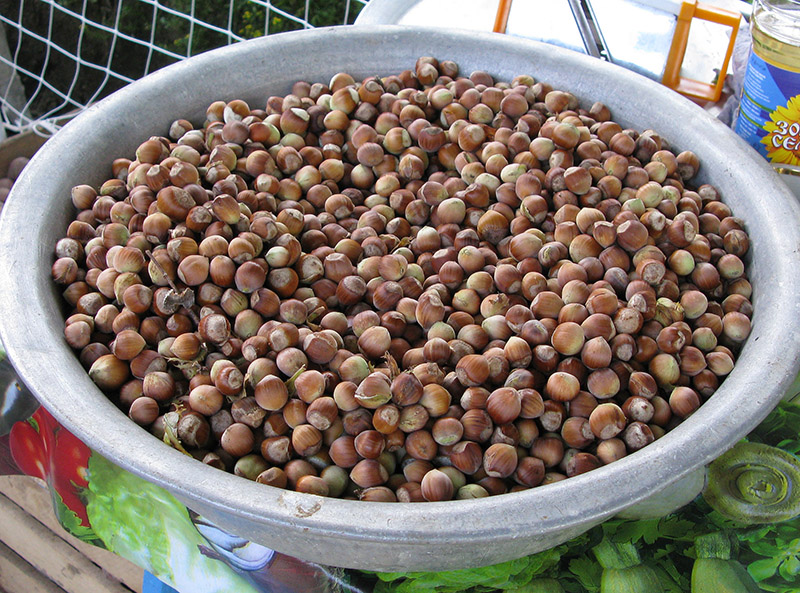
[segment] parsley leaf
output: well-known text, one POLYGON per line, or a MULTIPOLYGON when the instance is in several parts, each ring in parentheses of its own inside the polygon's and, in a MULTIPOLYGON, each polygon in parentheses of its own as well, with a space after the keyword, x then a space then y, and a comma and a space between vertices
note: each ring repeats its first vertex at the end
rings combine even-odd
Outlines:
POLYGON ((91 528, 83 525, 81 518, 71 509, 65 504, 61 496, 55 489, 51 489, 52 498, 55 506, 55 510, 57 518, 66 531, 81 540, 85 542, 104 547, 103 543, 99 539, 91 528))

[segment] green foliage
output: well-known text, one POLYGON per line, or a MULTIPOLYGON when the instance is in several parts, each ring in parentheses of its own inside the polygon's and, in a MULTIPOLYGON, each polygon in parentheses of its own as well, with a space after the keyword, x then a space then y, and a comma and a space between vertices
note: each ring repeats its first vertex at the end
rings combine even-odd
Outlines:
MULTIPOLYGON (((16 60, 20 67, 43 77, 51 86, 80 104, 98 100, 134 80, 179 60, 244 39, 303 28, 305 20, 315 27, 353 23, 364 4, 356 0, 317 0, 311 1, 306 15, 306 0, 272 0, 270 9, 249 0, 206 0, 195 3, 192 15, 192 0, 159 0, 158 5, 140 0, 60 0, 53 5, 43 2, 12 3, 7 0, 0 0, 0 12, 12 22, 20 22, 27 29, 87 62, 79 67, 72 58, 57 51, 47 52, 44 44, 27 35, 20 40, 14 26, 6 29, 9 47, 16 48, 21 41, 16 60), (111 33, 116 29, 121 35, 111 33)), ((37 116, 59 108, 64 100, 40 84, 37 78, 22 74, 21 79, 28 96, 35 95, 30 111, 37 116)), ((69 104, 59 111, 70 112, 76 104, 69 104)))
POLYGON ((569 560, 566 568, 570 574, 574 577, 578 584, 588 593, 596 593, 600 591, 600 585, 603 570, 599 563, 589 556, 581 555, 569 560))
POLYGON ((800 453, 800 397, 792 401, 784 402, 780 405, 753 431, 748 435, 747 440, 753 442, 758 442, 772 445, 794 454, 800 453))
MULTIPOLYGON (((582 535, 566 544, 529 556, 486 567, 438 572, 389 573, 374 573, 379 580, 374 589, 374 593, 416 593, 420 592, 443 593, 481 593, 497 591, 513 591, 522 590, 537 577, 544 576, 556 578, 565 591, 577 593, 583 589, 573 586, 578 582, 576 577, 561 570, 562 559, 573 555, 575 550, 584 548, 589 540, 589 535, 582 535)), ((586 567, 591 572, 594 567, 586 567)))
MULTIPOLYGON (((642 543, 648 545, 652 545, 659 539, 681 540, 686 538, 686 534, 694 528, 693 522, 682 518, 678 515, 674 514, 661 518, 638 520, 610 520, 600 526, 606 536, 618 541, 627 541, 635 544, 642 543)), ((688 537, 693 540, 693 535, 688 537)))
POLYGON ((757 529, 734 529, 741 544, 739 559, 762 588, 768 591, 800 591, 800 539, 800 519, 795 518, 788 521, 763 526, 757 529))

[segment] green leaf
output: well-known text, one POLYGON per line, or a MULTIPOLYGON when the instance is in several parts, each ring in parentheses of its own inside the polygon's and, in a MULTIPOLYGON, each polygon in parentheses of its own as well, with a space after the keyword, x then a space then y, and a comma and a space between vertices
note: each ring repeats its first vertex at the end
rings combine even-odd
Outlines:
POLYGON ((743 529, 752 527, 735 521, 724 516, 715 510, 712 510, 703 499, 701 508, 706 509, 706 513, 699 519, 704 522, 708 522, 721 529, 743 529))
POLYGON ((793 580, 796 575, 800 574, 800 559, 796 556, 789 556, 780 564, 779 571, 780 575, 786 580, 793 580))
MULTIPOLYGON (((800 399, 792 402, 783 401, 769 415, 748 437, 748 439, 757 440, 768 444, 797 439, 798 432, 800 432, 800 399)), ((800 374, 795 384, 787 393, 798 393, 800 389, 800 374)))
POLYGON ((800 450, 800 440, 792 439, 784 439, 776 444, 775 446, 789 452, 796 453, 800 450))
POLYGON ((398 572, 387 573, 377 572, 378 573, 373 573, 380 581, 385 582, 390 582, 407 577, 408 573, 404 573, 398 572))
POLYGON ((781 562, 781 558, 766 558, 750 563, 747 568, 747 570, 756 582, 766 580, 776 573, 781 562))
MULTIPOLYGON (((413 581, 405 581, 393 586, 388 590, 394 593, 412 593, 413 589, 409 587, 409 583, 413 581)), ((434 591, 429 586, 425 586, 424 582, 422 582, 417 590, 421 592, 428 591, 434 591)))
POLYGON ((783 549, 768 540, 761 540, 749 543, 749 547, 754 553, 768 557, 773 557, 777 555, 783 556, 783 549))
POLYGON ((651 559, 655 560, 668 559, 672 558, 672 554, 676 552, 676 546, 673 544, 668 544, 655 550, 651 555, 651 559))
POLYGON ((768 525, 748 529, 735 531, 737 538, 742 542, 756 542, 761 540, 768 536, 769 532, 773 530, 773 526, 768 525))
POLYGON ((629 542, 635 544, 642 540, 649 544, 657 540, 659 536, 659 525, 660 519, 647 519, 649 520, 627 521, 619 521, 607 528, 604 524, 604 531, 609 538, 617 542, 629 542))
POLYGON ((566 546, 560 546, 526 557, 527 562, 518 573, 509 578, 508 583, 510 588, 520 587, 526 585, 532 580, 537 577, 542 576, 551 569, 557 566, 562 556, 562 553, 566 551, 566 546))
POLYGON ((588 593, 595 593, 599 591, 602 574, 602 567, 595 561, 586 556, 578 556, 570 560, 568 565, 569 571, 573 574, 588 593))
POLYGON ((661 564, 661 566, 678 585, 678 591, 688 591, 690 584, 690 572, 686 570, 679 570, 673 562, 665 563, 667 562, 661 564))
POLYGON ((618 528, 627 521, 619 519, 611 519, 606 521, 599 526, 599 529, 602 530, 604 537, 614 537, 618 528))
POLYGON ((686 541, 693 541, 696 536, 707 531, 704 529, 698 532, 698 524, 691 520, 683 519, 675 513, 661 519, 658 525, 660 537, 665 538, 686 541))
POLYGON ((777 524, 773 527, 777 533, 786 538, 796 538, 800 532, 800 521, 797 517, 777 524))
POLYGON ((664 589, 665 593, 684 593, 684 589, 678 583, 679 579, 674 579, 670 573, 666 570, 663 565, 650 565, 658 575, 658 579, 664 589))
POLYGON ((61 496, 56 490, 51 490, 52 498, 55 504, 56 515, 59 521, 66 531, 83 541, 102 547, 104 546, 91 527, 84 526, 82 521, 73 510, 66 506, 61 496))

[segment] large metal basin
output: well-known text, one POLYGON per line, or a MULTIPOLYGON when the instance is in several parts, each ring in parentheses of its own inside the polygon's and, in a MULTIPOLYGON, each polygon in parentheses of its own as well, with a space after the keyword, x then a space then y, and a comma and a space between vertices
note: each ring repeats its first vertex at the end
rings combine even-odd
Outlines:
POLYGON ((778 403, 800 360, 800 230, 800 211, 792 195, 768 165, 738 137, 695 105, 645 78, 588 57, 533 42, 496 35, 387 27, 321 29, 273 36, 214 51, 160 71, 104 100, 71 122, 37 154, 15 186, 0 220, 0 335, 18 372, 34 394, 69 430, 115 463, 167 489, 192 509, 236 533, 294 556, 333 565, 378 570, 437 570, 495 563, 552 547, 694 473, 745 435, 778 403), (61 298, 49 279, 54 245, 73 215, 69 188, 80 183, 100 184, 109 174, 112 157, 132 154, 136 146, 153 133, 164 134, 173 118, 187 116, 199 122, 211 100, 241 98, 262 106, 268 95, 288 92, 294 80, 327 81, 335 71, 350 71, 356 78, 410 69, 421 54, 456 60, 465 73, 481 68, 504 80, 522 72, 578 94, 586 106, 597 99, 611 106, 615 118, 625 126, 656 129, 679 149, 692 149, 702 158, 702 180, 715 183, 736 214, 746 221, 752 240, 750 277, 755 288, 753 330, 734 371, 708 403, 676 429, 644 449, 614 464, 566 481, 523 492, 480 500, 419 504, 368 503, 321 498, 263 486, 205 466, 164 445, 128 420, 93 384, 64 340, 61 298))

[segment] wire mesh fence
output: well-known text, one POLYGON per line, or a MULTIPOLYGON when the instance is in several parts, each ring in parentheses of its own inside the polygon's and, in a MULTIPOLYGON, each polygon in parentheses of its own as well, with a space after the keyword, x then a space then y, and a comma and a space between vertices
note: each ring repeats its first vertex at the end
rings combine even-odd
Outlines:
POLYGON ((244 40, 285 31, 323 26, 351 24, 368 0, 20 0, 0 0, 0 114, 3 132, 10 133, 33 130, 42 135, 50 135, 83 108, 127 84, 165 66, 208 50, 244 40))

